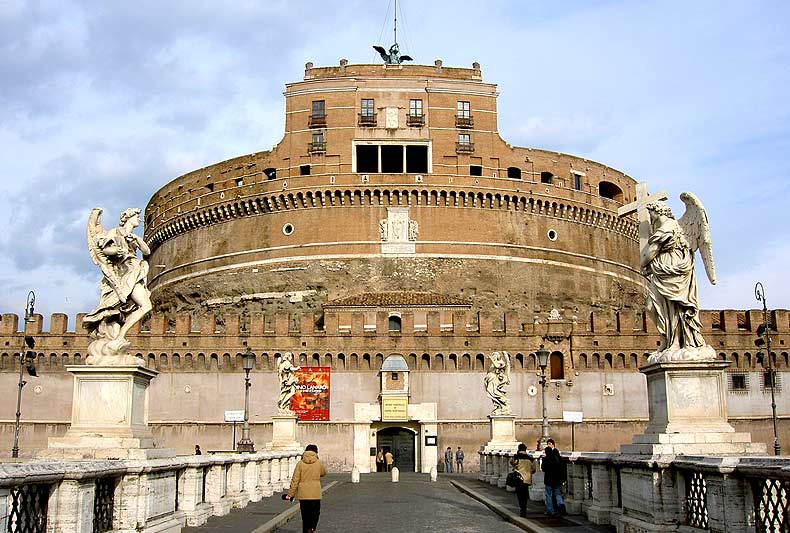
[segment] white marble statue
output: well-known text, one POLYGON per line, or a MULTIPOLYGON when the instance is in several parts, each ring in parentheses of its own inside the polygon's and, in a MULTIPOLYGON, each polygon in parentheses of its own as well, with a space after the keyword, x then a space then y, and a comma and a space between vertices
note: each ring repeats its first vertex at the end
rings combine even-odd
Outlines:
POLYGON ((693 361, 715 360, 716 351, 704 342, 701 332, 701 325, 698 315, 699 308, 697 284, 694 267, 694 253, 699 249, 710 283, 715 284, 716 278, 710 233, 706 211, 697 196, 685 191, 680 197, 686 206, 686 211, 682 218, 676 221, 668 205, 662 201, 652 202, 646 206, 650 216, 651 233, 642 260, 641 268, 649 283, 647 310, 663 338, 661 348, 649 357, 649 362, 693 361))
POLYGON ((491 364, 484 379, 484 385, 486 393, 491 399, 494 404, 494 409, 490 415, 507 415, 511 414, 509 399, 506 396, 505 386, 510 384, 510 373, 511 365, 509 353, 505 351, 494 351, 489 356, 491 364))
POLYGON ((128 354, 130 343, 126 338, 126 333, 152 310, 150 292, 146 286, 148 263, 137 256, 138 249, 144 257, 150 253, 150 249, 143 239, 132 231, 141 224, 140 209, 133 208, 127 209, 120 216, 119 226, 106 231, 101 224, 102 208, 94 208, 90 214, 87 229, 87 244, 92 261, 101 268, 103 275, 100 285, 100 300, 98 306, 83 318, 83 323, 93 339, 88 348, 87 364, 98 365, 144 365, 143 359, 128 354))
POLYGON ((294 355, 290 352, 286 352, 280 358, 278 365, 278 375, 280 387, 280 393, 278 403, 278 408, 281 413, 291 413, 290 404, 291 398, 295 395, 297 382, 295 372, 302 367, 294 366, 292 359, 294 355))

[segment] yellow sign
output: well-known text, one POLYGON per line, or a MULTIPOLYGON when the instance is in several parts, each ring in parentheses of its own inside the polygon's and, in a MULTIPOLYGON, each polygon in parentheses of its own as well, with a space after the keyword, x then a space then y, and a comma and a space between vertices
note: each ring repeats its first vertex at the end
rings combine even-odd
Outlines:
POLYGON ((408 421, 408 395, 389 396, 382 396, 381 404, 382 414, 382 421, 408 421))

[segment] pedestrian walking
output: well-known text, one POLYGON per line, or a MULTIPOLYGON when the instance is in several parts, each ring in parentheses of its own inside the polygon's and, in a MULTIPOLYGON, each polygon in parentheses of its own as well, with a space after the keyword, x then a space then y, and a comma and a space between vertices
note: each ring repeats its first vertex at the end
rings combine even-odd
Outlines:
POLYGON ((321 485, 320 478, 326 475, 326 468, 320 461, 318 457, 318 448, 315 444, 311 444, 306 447, 301 459, 297 464, 293 474, 290 487, 287 493, 281 497, 285 500, 293 500, 296 496, 299 500, 300 509, 303 526, 302 533, 313 533, 316 529, 320 514, 321 500, 321 485))
POLYGON ((534 461, 527 453, 527 446, 521 442, 518 446, 516 455, 511 459, 510 463, 514 470, 519 473, 521 478, 515 487, 516 495, 519 506, 521 517, 526 517, 527 506, 529 499, 529 492, 532 482, 532 475, 536 470, 536 466, 534 461))
POLYGON ((391 472, 394 460, 393 454, 388 449, 384 455, 386 466, 386 472, 391 472))
POLYGON ((376 472, 385 472, 385 466, 384 449, 380 448, 376 456, 376 472))
POLYGON ((202 455, 202 452, 199 444, 196 444, 195 447, 195 455, 202 455))
POLYGON ((564 463, 562 462, 559 450, 555 447, 555 443, 553 439, 548 439, 547 446, 544 451, 545 455, 542 461, 542 470, 545 474, 544 478, 546 511, 548 515, 553 516, 560 514, 565 514, 565 505, 560 490, 566 478, 566 471, 564 463))
POLYGON ((463 462, 464 462, 465 455, 461 447, 459 445, 455 453, 456 467, 456 472, 460 473, 464 472, 463 462))
POLYGON ((444 458, 444 465, 446 473, 453 473, 453 453, 452 449, 449 445, 445 451, 444 458))

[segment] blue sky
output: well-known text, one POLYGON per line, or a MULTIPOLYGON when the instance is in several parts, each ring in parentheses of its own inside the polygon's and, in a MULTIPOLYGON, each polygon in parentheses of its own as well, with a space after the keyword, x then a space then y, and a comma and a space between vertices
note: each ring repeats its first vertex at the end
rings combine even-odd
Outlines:
MULTIPOLYGON (((129 2, 0 0, 0 214, 0 313, 22 313, 28 290, 37 291, 37 312, 74 314, 91 309, 97 300, 99 273, 88 257, 83 230, 91 207, 102 206, 111 221, 127 206, 144 207, 151 194, 174 177, 213 162, 272 147, 284 130, 284 83, 300 80, 306 61, 333 66, 343 57, 354 63, 379 62, 371 44, 391 44, 391 0, 345 1, 129 2)), ((697 1, 459 2, 401 0, 398 38, 402 51, 425 65, 440 57, 447 66, 467 66, 480 61, 485 81, 499 84, 499 131, 510 144, 561 151, 600 161, 649 183, 652 190, 667 189, 678 217, 684 210, 677 196, 687 189, 701 197, 711 220, 719 283, 715 288, 700 276, 702 308, 756 308, 754 282, 764 282, 770 308, 790 308, 790 288, 782 276, 790 260, 790 236, 785 226, 790 187, 790 41, 786 29, 790 4, 780 1, 697 1)))

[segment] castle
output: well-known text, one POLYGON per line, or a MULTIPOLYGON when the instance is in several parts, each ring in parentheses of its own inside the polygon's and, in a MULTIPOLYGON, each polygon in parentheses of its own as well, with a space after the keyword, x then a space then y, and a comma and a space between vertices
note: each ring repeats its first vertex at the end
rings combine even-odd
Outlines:
MULTIPOLYGON (((552 434, 563 449, 571 448, 570 425, 562 422, 563 411, 583 411, 584 421, 575 428, 576 449, 612 451, 641 430, 648 415, 644 376, 637 372, 660 339, 644 312, 645 279, 640 275, 636 217, 618 217, 618 208, 636 199, 636 180, 606 165, 566 154, 511 146, 498 135, 495 85, 483 81, 479 63, 469 68, 399 64, 351 65, 343 59, 337 67, 306 65, 304 80, 286 85, 285 135, 274 148, 211 165, 176 178, 154 194, 145 210, 145 239, 151 247, 149 284, 156 312, 129 336, 134 351, 161 373, 152 383, 149 416, 155 435, 184 454, 198 443, 205 449, 229 449, 234 441, 223 413, 243 405, 241 354, 250 348, 256 355, 251 404, 252 439, 261 446, 270 439, 278 389, 275 358, 293 351, 296 365, 328 368, 331 374, 329 420, 299 422, 300 440, 318 443, 331 467, 339 471, 372 459, 371 450, 392 446, 407 469, 433 464, 447 445, 472 451, 487 439, 490 402, 481 388, 489 352, 502 349, 512 354, 513 374, 509 391, 519 439, 532 444, 539 435, 542 410, 536 351, 543 344, 549 351, 547 401, 552 434), (398 408, 385 412, 386 397, 404 398, 398 408)), ((70 415, 71 377, 62 367, 83 362, 88 341, 79 315, 72 331, 64 315, 55 314, 46 333, 40 315, 21 328, 35 338, 41 379, 23 389, 22 452, 45 447, 46 437, 63 432, 70 415)), ((704 337, 731 365, 728 377, 728 409, 733 425, 765 443, 772 440, 766 371, 753 344, 763 311, 702 311, 704 337)), ((16 384, 23 335, 16 315, 2 316, 0 378, 9 392, 16 384)), ((780 419, 790 411, 780 389, 788 366, 789 312, 771 311, 780 419)), ((0 431, 11 441, 15 406, 6 401, 0 431)), ((790 437, 783 419, 779 431, 790 437)))

